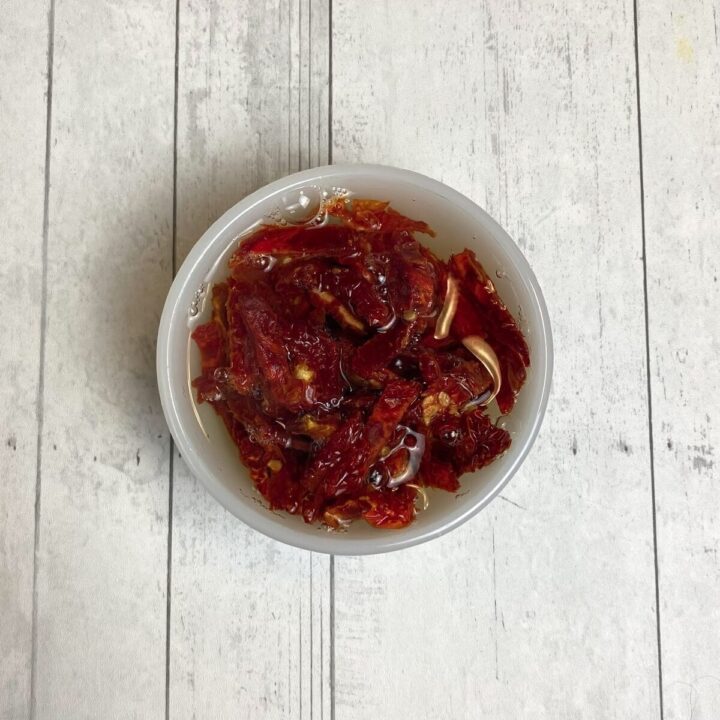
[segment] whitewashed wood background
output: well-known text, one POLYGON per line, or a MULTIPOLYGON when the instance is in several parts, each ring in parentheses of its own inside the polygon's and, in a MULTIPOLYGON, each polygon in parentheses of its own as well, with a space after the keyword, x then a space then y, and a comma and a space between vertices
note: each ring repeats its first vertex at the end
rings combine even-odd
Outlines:
POLYGON ((3 310, 0 370, 0 718, 158 718, 437 719, 492 718, 717 720, 720 716, 720 488, 715 454, 720 424, 720 249, 720 5, 710 0, 501 0, 432 2, 428 0, 0 0, 0 298, 3 310), (161 307, 174 270, 209 223, 246 193, 293 170, 334 161, 373 161, 415 169, 448 183, 478 201, 511 232, 533 265, 547 296, 555 334, 556 368, 548 417, 531 457, 500 499, 460 530, 419 548, 376 558, 325 557, 285 547, 254 533, 218 507, 173 453, 154 384, 154 343, 161 307))

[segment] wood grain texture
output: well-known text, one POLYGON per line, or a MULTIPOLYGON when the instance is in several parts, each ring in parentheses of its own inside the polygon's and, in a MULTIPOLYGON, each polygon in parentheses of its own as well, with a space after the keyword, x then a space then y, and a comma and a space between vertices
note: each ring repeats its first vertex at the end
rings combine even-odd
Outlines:
POLYGON ((720 322, 717 311, 720 300, 720 250, 717 245, 720 215, 720 5, 709 1, 690 3, 667 0, 661 3, 640 2, 638 19, 649 320, 649 357, 651 366, 663 681, 666 720, 692 717, 701 720, 720 717, 720 511, 717 454, 720 449, 720 371, 717 360, 720 349, 720 322))
POLYGON ((163 718, 165 683, 165 641, 169 440, 156 391, 154 345, 159 316, 171 274, 172 222, 174 2, 156 0, 95 3, 67 0, 56 3, 55 25, 54 88, 51 135, 44 415, 41 473, 42 486, 38 557, 35 718, 163 718))
POLYGON ((34 537, 34 516, 38 419, 37 402, 40 343, 43 222, 45 158, 48 32, 47 3, 28 4, 20 0, 3 4, 0 29, 0 228, 3 257, 0 267, 0 301, 4 314, 0 361, 3 377, 0 387, 2 414, 0 421, 0 656, 0 718, 26 718, 30 706, 34 537))
POLYGON ((333 156, 336 161, 376 161, 404 166, 435 176, 474 198, 504 225, 526 253, 544 289, 552 318, 556 352, 554 388, 546 421, 532 456, 499 500, 469 524, 435 543, 387 557, 336 559, 336 717, 340 720, 369 717, 458 718, 647 718, 659 716, 651 487, 645 364, 642 250, 632 2, 625 0, 603 2, 463 3, 400 2, 380 4, 336 0, 333 10, 333 156))
MULTIPOLYGON (((169 711, 172 718, 215 717, 329 719, 331 715, 329 558, 285 547, 249 529, 228 513, 189 474, 181 459, 176 457, 173 497, 169 711)), ((179 26, 178 144, 177 149, 177 257, 179 263, 202 233, 221 213, 254 189, 289 172, 327 162, 328 42, 329 34, 327 4, 303 0, 299 2, 180 3, 179 26)))

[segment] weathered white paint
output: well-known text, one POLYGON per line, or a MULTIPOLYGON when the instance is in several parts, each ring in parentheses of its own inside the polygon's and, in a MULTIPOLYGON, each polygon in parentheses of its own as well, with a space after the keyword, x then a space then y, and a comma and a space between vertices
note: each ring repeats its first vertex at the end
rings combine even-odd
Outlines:
POLYGON ((369 3, 335 0, 333 11, 333 150, 335 161, 377 161, 405 166, 436 176, 476 199, 507 227, 527 254, 545 290, 553 322, 556 352, 554 391, 543 431, 528 463, 499 500, 470 524, 437 542, 389 557, 336 560, 336 717, 340 720, 369 717, 646 718, 659 716, 651 493, 648 439, 632 3, 625 0, 588 4, 555 1, 471 4, 422 2, 369 3))
POLYGON ((720 367, 720 322, 717 311, 720 300, 720 250, 718 246, 720 211, 720 6, 710 1, 689 3, 667 0, 661 3, 639 3, 639 47, 648 284, 650 358, 652 389, 662 657, 665 719, 711 720, 720 717, 720 509, 717 460, 720 449, 720 367))
POLYGON ((96 3, 64 0, 56 5, 48 248, 47 309, 41 511, 38 558, 37 597, 36 718, 163 718, 165 695, 165 642, 169 439, 158 401, 155 378, 154 343, 159 315, 171 274, 174 3, 169 0, 96 3))
POLYGON ((22 0, 13 0, 3 5, 0 29, 0 243, 2 250, 0 265, 0 304, 3 309, 3 339, 0 343, 0 407, 0 671, 0 717, 19 718, 28 716, 30 702, 34 514, 38 418, 36 414, 41 314, 41 278, 43 223, 48 35, 47 3, 26 3, 22 0))
MULTIPOLYGON (((170 717, 175 718, 209 717, 330 719, 330 649, 329 558, 287 548, 252 531, 222 509, 189 474, 181 459, 175 458, 171 590, 170 717)), ((184 2, 180 5, 177 197, 177 263, 215 218, 253 189, 291 171, 327 162, 328 16, 326 4, 305 1, 262 4, 252 2, 200 4, 184 2)))
MULTIPOLYGON (((479 201, 516 236, 540 278, 552 313, 557 354, 554 392, 545 427, 529 462, 499 500, 466 527, 430 545, 386 557, 336 560, 335 648, 331 647, 329 560, 267 541, 228 516, 175 458, 169 685, 170 717, 331 718, 331 655, 335 653, 335 717, 658 718, 659 705, 644 337, 643 281, 632 2, 471 3, 333 1, 333 159, 399 163, 442 179, 479 201)), ((175 2, 86 3, 57 0, 49 208, 47 320, 37 595, 36 718, 163 717, 165 709, 168 436, 155 394, 153 345, 158 316, 171 273, 175 2)), ((719 9, 710 2, 639 1, 639 47, 664 704, 666 720, 716 718, 720 712, 720 535, 716 483, 718 303, 718 203, 719 9)), ((312 0, 198 4, 180 3, 177 196, 177 262, 216 216, 250 190, 289 171, 327 161, 329 4, 312 0)), ((0 719, 30 715, 34 503, 40 338, 48 3, 4 3, 0 28, 0 223, 3 234, 0 293, 10 342, 0 343, 0 401, 0 719)))

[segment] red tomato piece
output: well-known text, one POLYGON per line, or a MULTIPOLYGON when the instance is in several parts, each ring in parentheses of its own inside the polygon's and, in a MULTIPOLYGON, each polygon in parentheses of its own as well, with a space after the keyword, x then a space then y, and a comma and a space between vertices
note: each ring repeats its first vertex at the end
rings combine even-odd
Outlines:
POLYGON ((418 396, 421 387, 416 383, 403 380, 392 380, 387 384, 372 411, 367 422, 367 436, 371 449, 370 463, 374 463, 381 451, 392 437, 405 414, 412 403, 418 396))
POLYGON ((387 278, 389 297, 398 315, 408 321, 412 321, 419 317, 429 316, 435 308, 437 303, 438 278, 433 263, 422 254, 417 243, 402 245, 398 251, 392 254, 389 264, 387 278))
POLYGON ((460 436, 453 446, 451 451, 453 465, 459 474, 475 471, 488 464, 508 449, 511 443, 511 437, 505 429, 495 426, 483 412, 479 409, 462 415, 460 426, 460 436))
POLYGON ((397 321, 394 326, 384 333, 378 333, 358 348, 350 361, 350 369, 353 374, 365 380, 381 383, 395 375, 387 369, 390 364, 402 351, 408 344, 411 334, 411 326, 401 321, 397 321))
POLYGON ((370 492, 364 499, 370 507, 362 513, 362 517, 366 522, 374 527, 388 529, 399 529, 405 527, 411 523, 415 516, 415 506, 416 490, 405 485, 393 490, 388 489, 370 492))
POLYGON ((451 464, 433 457, 430 452, 426 452, 421 465, 418 475, 418 481, 424 486, 429 487, 433 487, 450 492, 457 492, 460 488, 460 483, 456 472, 451 464))
POLYGON ((515 320, 499 297, 491 280, 470 250, 451 257, 449 264, 450 271, 461 281, 462 290, 459 297, 453 328, 459 339, 474 334, 485 338, 495 351, 501 364, 503 382, 497 400, 501 412, 508 413, 514 405, 515 398, 526 378, 526 367, 530 365, 529 348, 515 320))
POLYGON ((352 253, 355 234, 347 228, 336 226, 325 226, 312 229, 297 227, 288 228, 268 226, 261 229, 257 234, 245 239, 230 261, 231 268, 242 264, 247 255, 260 255, 271 258, 289 255, 308 257, 316 256, 333 257, 352 253))

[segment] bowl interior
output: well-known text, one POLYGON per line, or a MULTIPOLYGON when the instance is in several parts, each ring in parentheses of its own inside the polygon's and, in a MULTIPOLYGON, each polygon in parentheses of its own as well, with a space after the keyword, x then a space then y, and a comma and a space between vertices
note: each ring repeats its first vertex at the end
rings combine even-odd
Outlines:
POLYGON ((410 172, 375 166, 333 166, 300 173, 268 186, 240 202, 208 230, 185 261, 170 292, 163 315, 158 348, 158 372, 163 405, 173 436, 192 470, 223 505, 248 524, 278 540, 317 551, 356 554, 396 549, 442 534, 476 512, 498 493, 524 458, 536 434, 546 404, 550 373, 550 337, 545 307, 533 275, 516 245, 487 214, 460 194, 435 181, 410 172), (355 196, 387 200, 401 213, 427 222, 436 232, 435 239, 423 235, 420 239, 443 259, 465 247, 473 249, 495 282, 498 292, 519 323, 531 348, 531 368, 512 414, 501 420, 514 439, 510 451, 486 468, 463 477, 459 495, 429 490, 430 505, 408 529, 382 531, 356 521, 346 533, 329 533, 321 527, 307 526, 300 517, 269 511, 255 489, 223 425, 210 406, 195 404, 189 381, 199 373, 199 354, 189 335, 194 326, 209 319, 209 287, 227 276, 227 259, 241 236, 261 220, 280 215, 291 218, 304 205, 312 207, 321 192, 333 193, 340 187, 355 196))

